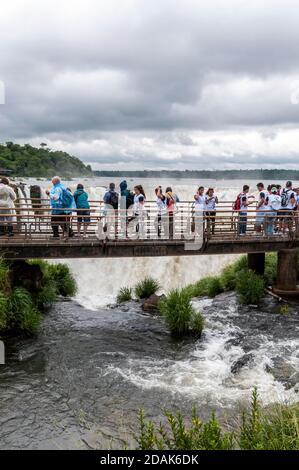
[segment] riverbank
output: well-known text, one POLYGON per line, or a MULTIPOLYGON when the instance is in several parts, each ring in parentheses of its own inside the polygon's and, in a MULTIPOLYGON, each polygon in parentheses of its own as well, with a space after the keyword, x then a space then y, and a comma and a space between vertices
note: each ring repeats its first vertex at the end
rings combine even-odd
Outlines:
POLYGON ((75 281, 68 267, 62 264, 50 264, 44 261, 21 261, 9 262, 0 259, 0 336, 15 335, 31 335, 36 334, 42 322, 44 312, 48 308, 57 300, 59 296, 65 297, 75 295, 77 289, 75 281))

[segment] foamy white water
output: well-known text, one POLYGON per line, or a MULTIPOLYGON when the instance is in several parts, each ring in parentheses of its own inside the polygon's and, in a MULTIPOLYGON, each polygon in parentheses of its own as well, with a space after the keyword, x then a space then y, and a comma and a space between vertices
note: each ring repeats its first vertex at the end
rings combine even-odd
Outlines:
POLYGON ((288 404, 298 402, 298 386, 293 387, 287 390, 281 382, 277 381, 266 367, 272 365, 272 358, 281 354, 286 360, 286 365, 292 366, 295 370, 299 371, 299 359, 296 353, 299 348, 299 338, 288 340, 278 338, 277 341, 270 340, 269 336, 257 333, 256 338, 257 344, 251 352, 253 359, 236 373, 232 374, 232 366, 246 354, 243 348, 247 342, 235 344, 239 334, 245 333, 235 324, 234 318, 239 316, 236 298, 229 296, 223 299, 223 308, 210 308, 214 300, 207 299, 193 300, 194 307, 203 314, 205 321, 204 334, 188 357, 183 360, 154 360, 150 358, 137 359, 127 358, 127 367, 109 367, 107 374, 119 375, 124 379, 145 390, 156 389, 166 390, 174 395, 178 394, 193 399, 198 399, 198 406, 209 405, 220 407, 228 407, 235 406, 237 402, 248 402, 252 392, 253 387, 257 387, 261 402, 265 405, 277 402, 288 404))

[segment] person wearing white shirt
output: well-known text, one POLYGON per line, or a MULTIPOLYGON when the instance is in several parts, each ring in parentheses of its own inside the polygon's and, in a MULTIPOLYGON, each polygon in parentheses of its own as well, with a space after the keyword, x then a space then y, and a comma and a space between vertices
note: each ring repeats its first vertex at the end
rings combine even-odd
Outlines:
POLYGON ((296 194, 292 188, 292 181, 287 181, 286 185, 281 194, 281 205, 280 214, 281 218, 280 225, 280 229, 282 229, 283 235, 287 229, 291 232, 293 224, 293 219, 294 211, 296 210, 297 202, 296 194))
POLYGON ((206 203, 206 199, 204 193, 204 186, 203 188, 202 186, 198 188, 197 192, 194 196, 195 203, 194 208, 195 212, 194 219, 194 230, 192 229, 194 231, 198 234, 202 232, 203 228, 203 219, 205 208, 206 203))
POLYGON ((211 226, 211 232, 213 236, 215 232, 216 212, 216 205, 218 204, 218 200, 217 196, 214 195, 214 189, 210 187, 206 193, 205 200, 205 215, 207 218, 208 230, 209 230, 211 226))
POLYGON ((265 219, 265 234, 268 236, 272 236, 274 232, 274 222, 276 219, 277 212, 281 205, 281 197, 278 193, 278 189, 276 187, 272 187, 271 192, 268 197, 267 200, 268 202, 267 207, 267 211, 265 219))
POLYGON ((0 236, 5 236, 5 229, 7 228, 9 237, 13 237, 13 225, 12 225, 14 210, 15 207, 14 202, 16 199, 16 195, 13 189, 9 185, 9 180, 5 177, 0 178, 0 215, 1 213, 0 220, 0 236))
POLYGON ((165 217, 167 213, 166 201, 166 197, 163 193, 161 185, 155 189, 156 198, 157 212, 156 227, 158 234, 158 238, 161 238, 162 230, 162 225, 163 215, 165 219, 165 217))
POLYGON ((257 188, 259 192, 257 207, 257 211, 255 225, 255 229, 257 233, 261 233, 262 229, 263 224, 264 226, 265 213, 268 209, 267 208, 267 199, 269 195, 270 194, 266 191, 263 183, 257 183, 257 188))

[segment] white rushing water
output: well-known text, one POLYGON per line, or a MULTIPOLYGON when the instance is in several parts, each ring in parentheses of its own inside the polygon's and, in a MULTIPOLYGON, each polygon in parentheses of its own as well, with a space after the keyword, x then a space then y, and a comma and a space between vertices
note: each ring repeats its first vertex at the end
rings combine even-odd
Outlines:
POLYGON ((236 373, 232 373, 232 366, 246 355, 244 348, 249 347, 246 338, 238 344, 237 337, 245 331, 236 325, 235 319, 239 316, 236 297, 224 298, 223 307, 211 308, 214 301, 210 299, 194 300, 194 307, 203 314, 205 321, 205 328, 201 340, 196 343, 195 347, 187 357, 181 360, 161 360, 148 357, 137 359, 127 358, 127 366, 122 368, 111 366, 107 372, 118 376, 146 390, 160 389, 165 390, 174 395, 181 395, 197 401, 199 406, 205 405, 220 408, 236 407, 236 403, 248 403, 254 386, 257 387, 260 400, 265 405, 277 402, 288 404, 299 402, 299 384, 286 389, 282 382, 276 380, 273 375, 267 368, 273 366, 273 358, 280 356, 284 359, 284 368, 294 374, 299 371, 299 338, 285 339, 271 338, 268 332, 251 331, 250 326, 244 335, 254 335, 255 339, 254 347, 250 352, 252 359, 242 367, 236 373))

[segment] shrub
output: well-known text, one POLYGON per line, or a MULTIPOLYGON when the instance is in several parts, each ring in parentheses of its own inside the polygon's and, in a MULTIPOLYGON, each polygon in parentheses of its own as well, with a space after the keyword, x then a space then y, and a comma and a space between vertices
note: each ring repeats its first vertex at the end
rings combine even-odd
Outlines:
POLYGON ((139 411, 139 425, 140 427, 139 436, 135 437, 138 446, 137 450, 228 450, 233 448, 233 434, 223 432, 214 414, 205 425, 199 418, 195 408, 194 407, 189 425, 185 424, 185 420, 180 412, 174 414, 166 411, 165 414, 167 421, 166 425, 160 424, 157 428, 152 421, 147 421, 143 411, 139 411))
POLYGON ((7 325, 7 315, 8 303, 8 299, 1 291, 0 293, 0 331, 5 329, 7 325))
POLYGON ((250 271, 239 272, 236 288, 240 298, 240 302, 243 304, 259 304, 264 293, 264 279, 260 276, 249 270, 250 271))
POLYGON ((149 277, 148 277, 138 283, 135 287, 135 294, 138 299, 144 299, 148 298, 152 295, 157 293, 160 288, 159 282, 154 279, 149 277))
POLYGON ((183 290, 190 298, 206 296, 213 298, 217 295, 223 292, 223 288, 219 277, 205 277, 196 283, 185 287, 184 286, 183 290))
POLYGON ((124 287, 120 289, 117 296, 117 303, 119 304, 132 300, 133 289, 126 287, 124 287))
POLYGON ((191 303, 190 295, 184 290, 177 290, 177 289, 170 292, 159 304, 159 309, 163 316, 166 324, 173 335, 178 337, 194 333, 194 334, 199 335, 201 334, 203 326, 203 320, 200 314, 196 312, 191 303))
POLYGON ((265 272, 264 276, 265 280, 265 284, 268 286, 271 286, 275 283, 277 274, 277 253, 268 253, 266 254, 265 263, 265 272))
POLYGON ((72 275, 68 266, 64 264, 52 264, 54 265, 48 264, 48 270, 50 278, 56 283, 57 289, 58 294, 64 297, 70 297, 75 295, 77 291, 77 287, 73 275, 72 275))
POLYGON ((8 289, 9 285, 9 282, 8 277, 9 269, 7 263, 0 258, 0 290, 4 291, 8 289))
POLYGON ((212 413, 209 421, 203 423, 194 408, 190 419, 185 420, 180 412, 175 413, 165 412, 166 423, 157 425, 152 421, 147 421, 143 410, 139 414, 139 436, 134 436, 139 450, 234 450, 238 449, 245 450, 299 450, 299 405, 290 407, 278 405, 264 411, 259 404, 257 391, 253 390, 251 406, 246 409, 233 422, 234 432, 227 432, 212 413))
POLYGON ((190 326, 191 334, 197 337, 200 337, 202 333, 204 325, 204 320, 202 315, 201 314, 201 313, 195 311, 191 317, 190 322, 190 326))
POLYGON ((195 296, 207 296, 212 298, 219 294, 223 291, 220 281, 221 280, 217 277, 206 277, 201 280, 197 283, 195 285, 194 291, 197 295, 195 296))
POLYGON ((239 273, 243 271, 247 271, 248 267, 247 256, 242 256, 242 257, 232 264, 223 269, 223 270, 220 276, 220 282, 223 290, 226 291, 232 291, 236 289, 236 286, 238 278, 239 273))
POLYGON ((30 293, 23 288, 14 288, 8 300, 8 318, 7 316, 8 329, 13 330, 16 332, 23 332, 27 334, 31 334, 37 331, 40 324, 42 318, 40 313, 35 306, 32 299, 30 293))

